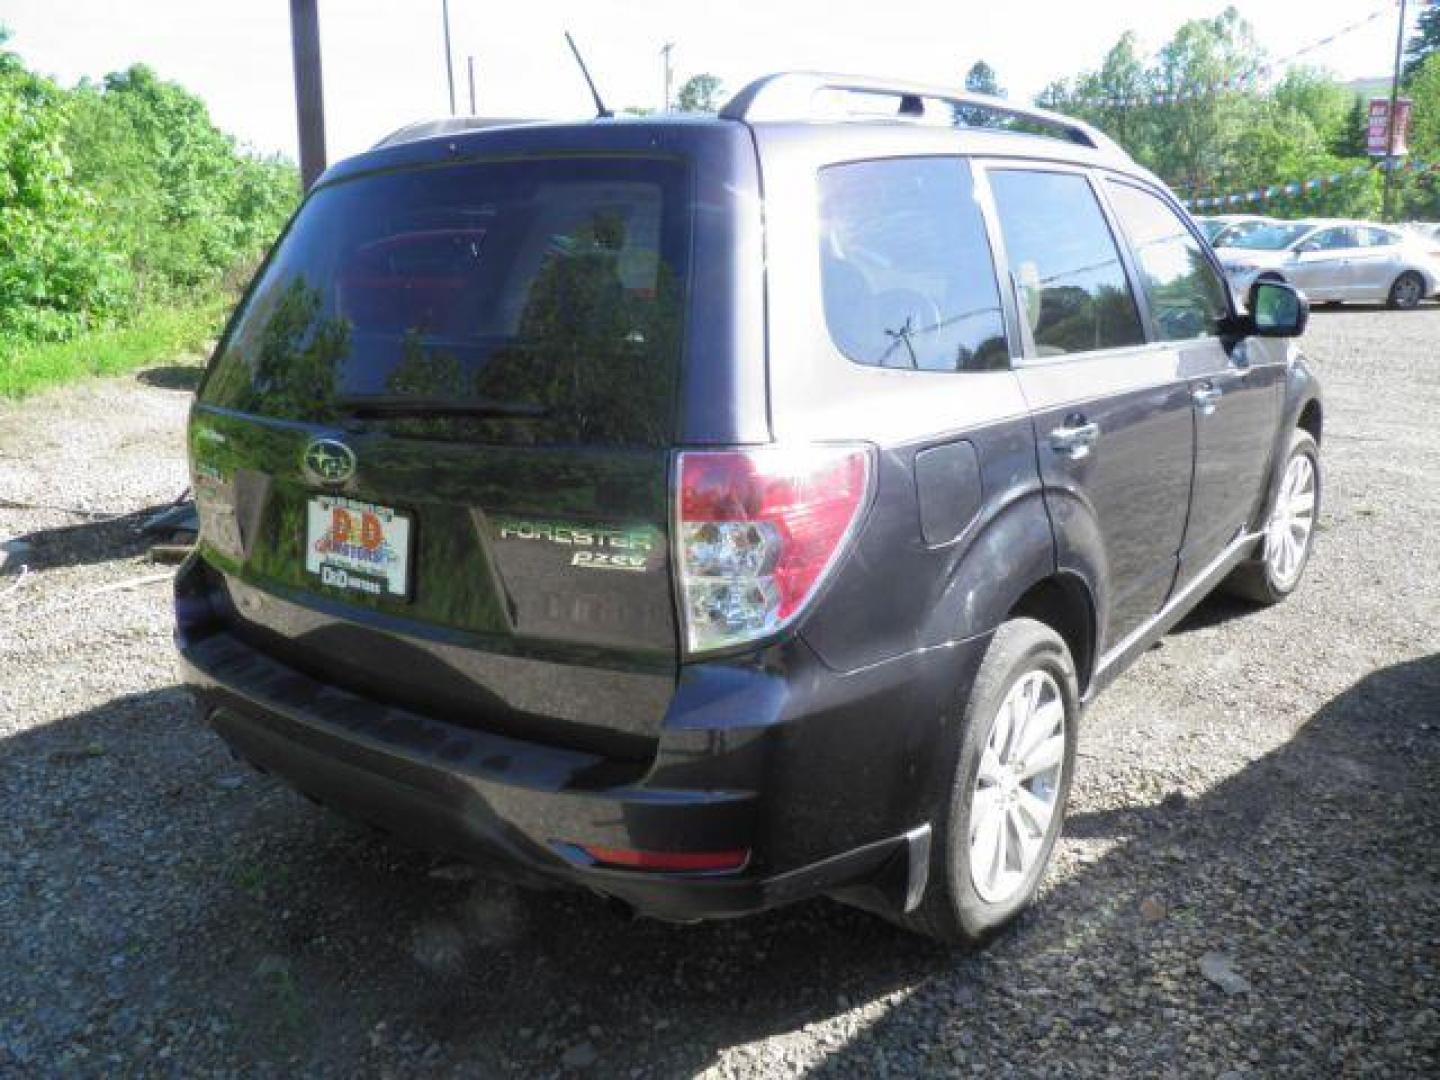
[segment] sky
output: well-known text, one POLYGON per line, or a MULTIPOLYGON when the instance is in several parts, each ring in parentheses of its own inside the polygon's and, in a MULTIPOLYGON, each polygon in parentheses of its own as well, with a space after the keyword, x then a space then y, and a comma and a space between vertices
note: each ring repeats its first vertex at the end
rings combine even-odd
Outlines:
MULTIPOLYGON (((676 85, 699 71, 717 74, 731 93, 762 73, 787 69, 834 70, 956 85, 977 58, 992 64, 1010 96, 1029 100, 1054 78, 1096 67, 1121 33, 1134 29, 1147 49, 1158 49, 1185 19, 1216 15, 1225 0, 916 0, 522 0, 449 0, 458 105, 467 113, 466 56, 476 57, 478 112, 490 116, 573 117, 591 114, 590 98, 562 35, 572 30, 609 107, 659 106, 663 92, 661 45, 672 41, 676 85)), ((11 47, 33 68, 68 84, 143 62, 204 98, 217 124, 254 150, 297 157, 288 0, 0 0, 0 22, 12 31, 11 47)), ((449 113, 440 0, 319 0, 329 160, 353 155, 405 123, 449 113)), ((1291 53, 1383 8, 1386 15, 1305 57, 1347 79, 1383 75, 1392 65, 1398 4, 1391 0, 1232 0, 1273 58, 1291 53)))

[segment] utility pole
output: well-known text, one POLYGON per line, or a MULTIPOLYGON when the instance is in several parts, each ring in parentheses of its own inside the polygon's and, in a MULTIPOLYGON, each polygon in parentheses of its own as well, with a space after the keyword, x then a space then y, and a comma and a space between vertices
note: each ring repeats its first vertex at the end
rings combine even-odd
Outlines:
POLYGON ((674 47, 674 42, 666 42, 660 50, 663 60, 664 83, 663 112, 668 113, 671 109, 672 69, 671 64, 671 54, 674 47))
POLYGON ((1406 23, 1407 0, 1401 0, 1398 21, 1389 108, 1383 197, 1382 220, 1388 221, 1392 220, 1396 166, 1395 151, 1399 88, 1406 23))
POLYGON ((477 115, 475 80, 475 59, 473 55, 467 56, 468 79, 469 93, 470 115, 477 115))
POLYGON ((450 32, 450 23, 448 9, 448 0, 442 0, 443 37, 444 41, 445 61, 449 94, 450 112, 452 116, 456 114, 456 103, 450 32))
POLYGON ((325 169, 326 161, 322 72, 317 7, 317 0, 290 0, 292 43, 300 169, 302 189, 307 191, 325 169))

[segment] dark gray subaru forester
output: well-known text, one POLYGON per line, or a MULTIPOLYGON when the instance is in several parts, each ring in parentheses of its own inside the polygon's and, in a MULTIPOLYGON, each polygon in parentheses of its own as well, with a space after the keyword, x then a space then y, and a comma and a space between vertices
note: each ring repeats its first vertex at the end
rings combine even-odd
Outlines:
POLYGON ((825 892, 942 939, 982 938, 1034 895, 1062 823, 1083 704, 1218 584, 1270 603, 1296 588, 1310 551, 1320 494, 1318 384, 1290 339, 1304 330, 1306 301, 1286 285, 1262 283, 1239 309, 1199 232, 1164 187, 1101 134, 1069 119, 959 92, 844 77, 780 74, 751 84, 715 118, 430 125, 331 168, 309 195, 238 308, 199 390, 188 435, 202 539, 176 581, 177 645, 206 720, 237 753, 319 801, 434 849, 606 894, 656 917, 681 920, 741 914, 825 892))

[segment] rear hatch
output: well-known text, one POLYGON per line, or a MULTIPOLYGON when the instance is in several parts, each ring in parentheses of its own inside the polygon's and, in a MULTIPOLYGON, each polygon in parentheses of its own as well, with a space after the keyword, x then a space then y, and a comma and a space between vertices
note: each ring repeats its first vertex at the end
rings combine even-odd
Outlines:
POLYGON ((475 726, 637 756, 658 730, 677 674, 677 634, 668 551, 669 463, 675 436, 692 214, 687 165, 677 158, 573 156, 462 162, 367 173, 322 187, 310 196, 239 310, 199 393, 189 432, 192 469, 202 523, 202 556, 222 580, 234 630, 288 662, 347 688, 475 726))

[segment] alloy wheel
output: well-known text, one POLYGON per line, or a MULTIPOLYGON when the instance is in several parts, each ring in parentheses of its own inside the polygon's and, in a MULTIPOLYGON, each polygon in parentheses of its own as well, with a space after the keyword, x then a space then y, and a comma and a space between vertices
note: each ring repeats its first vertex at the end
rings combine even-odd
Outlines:
POLYGON ((1287 465, 1266 532, 1265 557, 1276 586, 1285 591, 1294 586, 1303 568, 1315 520, 1316 494, 1316 475, 1314 465, 1306 453, 1297 453, 1287 465))
POLYGON ((1004 903, 1022 890, 1041 853, 1059 798, 1067 735, 1065 703, 1056 680, 1046 671, 1034 668, 1024 673, 1013 685, 992 719, 971 797, 968 844, 970 874, 976 893, 987 903, 1004 903))

